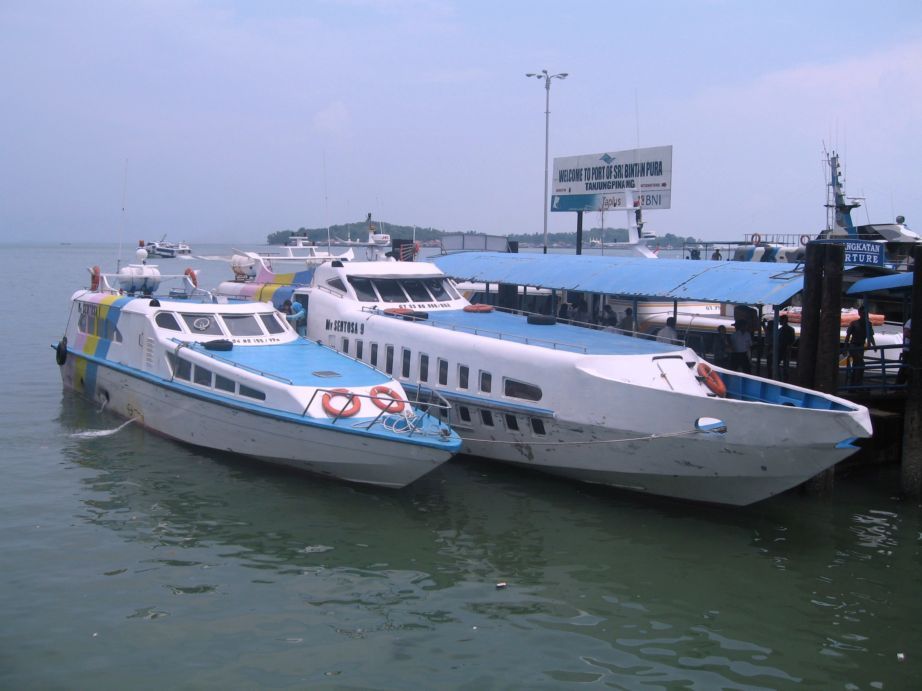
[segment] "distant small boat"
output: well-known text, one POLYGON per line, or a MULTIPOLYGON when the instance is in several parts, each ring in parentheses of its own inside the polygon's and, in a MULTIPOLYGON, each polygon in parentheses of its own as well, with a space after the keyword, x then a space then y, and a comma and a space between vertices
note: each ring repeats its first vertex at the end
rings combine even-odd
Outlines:
POLYGON ((149 255, 153 255, 162 258, 174 258, 180 255, 191 255, 191 248, 185 241, 177 242, 172 242, 166 241, 165 236, 158 241, 150 241, 145 243, 145 248, 149 255))
POLYGON ((219 300, 197 286, 197 276, 191 268, 179 276, 162 276, 156 266, 146 264, 146 250, 138 250, 138 262, 109 275, 93 267, 90 288, 74 292, 65 337, 54 347, 64 386, 104 405, 106 409, 176 440, 220 451, 228 451, 353 482, 399 489, 445 462, 460 449, 460 438, 436 417, 410 404, 400 382, 328 347, 299 337, 282 314, 266 303, 219 300), (156 293, 165 279, 179 282, 178 287, 163 294, 156 293))

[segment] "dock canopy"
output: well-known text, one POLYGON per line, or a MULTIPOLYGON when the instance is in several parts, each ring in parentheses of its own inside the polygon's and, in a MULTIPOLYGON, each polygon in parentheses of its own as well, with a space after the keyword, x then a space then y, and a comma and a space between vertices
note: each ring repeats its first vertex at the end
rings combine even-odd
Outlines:
POLYGON ((847 291, 847 295, 857 295, 869 293, 893 290, 911 290, 913 283, 913 272, 901 272, 895 274, 862 279, 854 283, 847 291))
POLYGON ((516 254, 489 252, 466 252, 442 256, 433 260, 442 271, 456 280, 521 285, 538 288, 559 289, 642 298, 660 298, 755 305, 783 305, 803 289, 804 277, 800 264, 668 259, 650 259, 637 257, 542 254, 516 254))

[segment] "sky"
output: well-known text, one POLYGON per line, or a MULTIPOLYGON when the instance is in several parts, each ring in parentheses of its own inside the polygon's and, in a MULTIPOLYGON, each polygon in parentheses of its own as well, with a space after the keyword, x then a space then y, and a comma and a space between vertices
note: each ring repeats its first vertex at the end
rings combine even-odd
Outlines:
MULTIPOLYGON (((568 72, 568 79, 551 82, 548 155, 553 158, 663 145, 673 146, 672 207, 646 213, 647 230, 711 240, 739 240, 746 233, 814 233, 826 226, 824 149, 841 153, 848 194, 866 199, 853 216, 859 222, 887 222, 902 213, 912 229, 922 229, 919 162, 922 158, 922 4, 916 0, 868 2, 703 0, 520 2, 429 0, 112 0, 0 0, 0 242, 101 242, 166 237, 194 242, 262 243, 271 231, 362 221, 367 213, 394 224, 499 234, 544 232, 545 89, 529 72, 568 72)), ((575 213, 548 213, 549 232, 576 230, 575 213)), ((600 216, 587 212, 585 227, 600 226, 600 216)), ((606 226, 625 225, 607 213, 606 226)))

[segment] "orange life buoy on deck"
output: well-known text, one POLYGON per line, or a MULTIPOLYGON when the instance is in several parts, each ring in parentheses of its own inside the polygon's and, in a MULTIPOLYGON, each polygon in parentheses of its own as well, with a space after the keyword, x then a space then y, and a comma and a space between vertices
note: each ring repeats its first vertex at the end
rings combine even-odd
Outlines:
POLYGON ((399 315, 401 316, 411 314, 413 310, 409 308, 388 308, 384 310, 385 314, 395 315, 399 315))
POLYGON ((184 276, 188 276, 194 288, 198 286, 197 275, 195 271, 190 267, 185 269, 184 276))
POLYGON ((705 385, 714 393, 720 397, 725 397, 727 391, 726 386, 719 374, 706 363, 702 362, 697 365, 698 375, 703 378, 705 385))
POLYGON ((761 241, 761 235, 757 233, 755 233, 751 235, 751 240, 753 244, 758 245, 761 241))
POLYGON ((370 391, 371 401, 378 407, 386 412, 395 413, 401 413, 405 408, 405 403, 396 392, 386 386, 381 385, 373 387, 370 391), (386 398, 379 398, 379 395, 385 396, 386 398))
POLYGON ((462 309, 466 312, 483 313, 494 311, 494 307, 492 305, 484 304, 469 304, 462 309))
POLYGON ((321 400, 324 411, 329 415, 335 417, 350 417, 356 414, 359 410, 361 406, 360 399, 352 394, 349 390, 343 388, 339 388, 328 391, 324 393, 321 400), (341 396, 351 398, 344 408, 337 408, 332 405, 332 398, 341 396))
POLYGON ((806 246, 809 242, 810 241, 810 237, 808 235, 804 234, 800 236, 800 243, 802 246, 806 246))

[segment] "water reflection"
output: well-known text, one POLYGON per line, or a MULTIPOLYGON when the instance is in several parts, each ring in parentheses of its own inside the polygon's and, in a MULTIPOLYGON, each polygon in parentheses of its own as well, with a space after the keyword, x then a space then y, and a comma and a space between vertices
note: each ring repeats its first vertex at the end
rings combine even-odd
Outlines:
MULTIPOLYGON (((244 666, 263 681, 282 686, 289 678, 322 684, 405 686, 409 677, 447 686, 536 687, 599 682, 617 687, 772 688, 794 685, 897 683, 909 678, 909 665, 881 665, 922 640, 907 623, 921 613, 911 586, 896 594, 889 569, 919 566, 915 535, 901 522, 898 507, 856 510, 847 498, 832 503, 786 496, 748 510, 724 510, 637 498, 471 461, 449 464, 400 493, 353 487, 180 445, 130 425, 114 436, 67 440, 62 452, 71 463, 92 472, 83 479, 81 520, 117 536, 119 543, 82 566, 119 591, 118 612, 132 622, 184 621, 172 653, 216 660, 222 647, 240 655, 197 681, 233 683, 244 666)), ((59 423, 66 431, 118 425, 82 401, 65 394, 59 423)))

